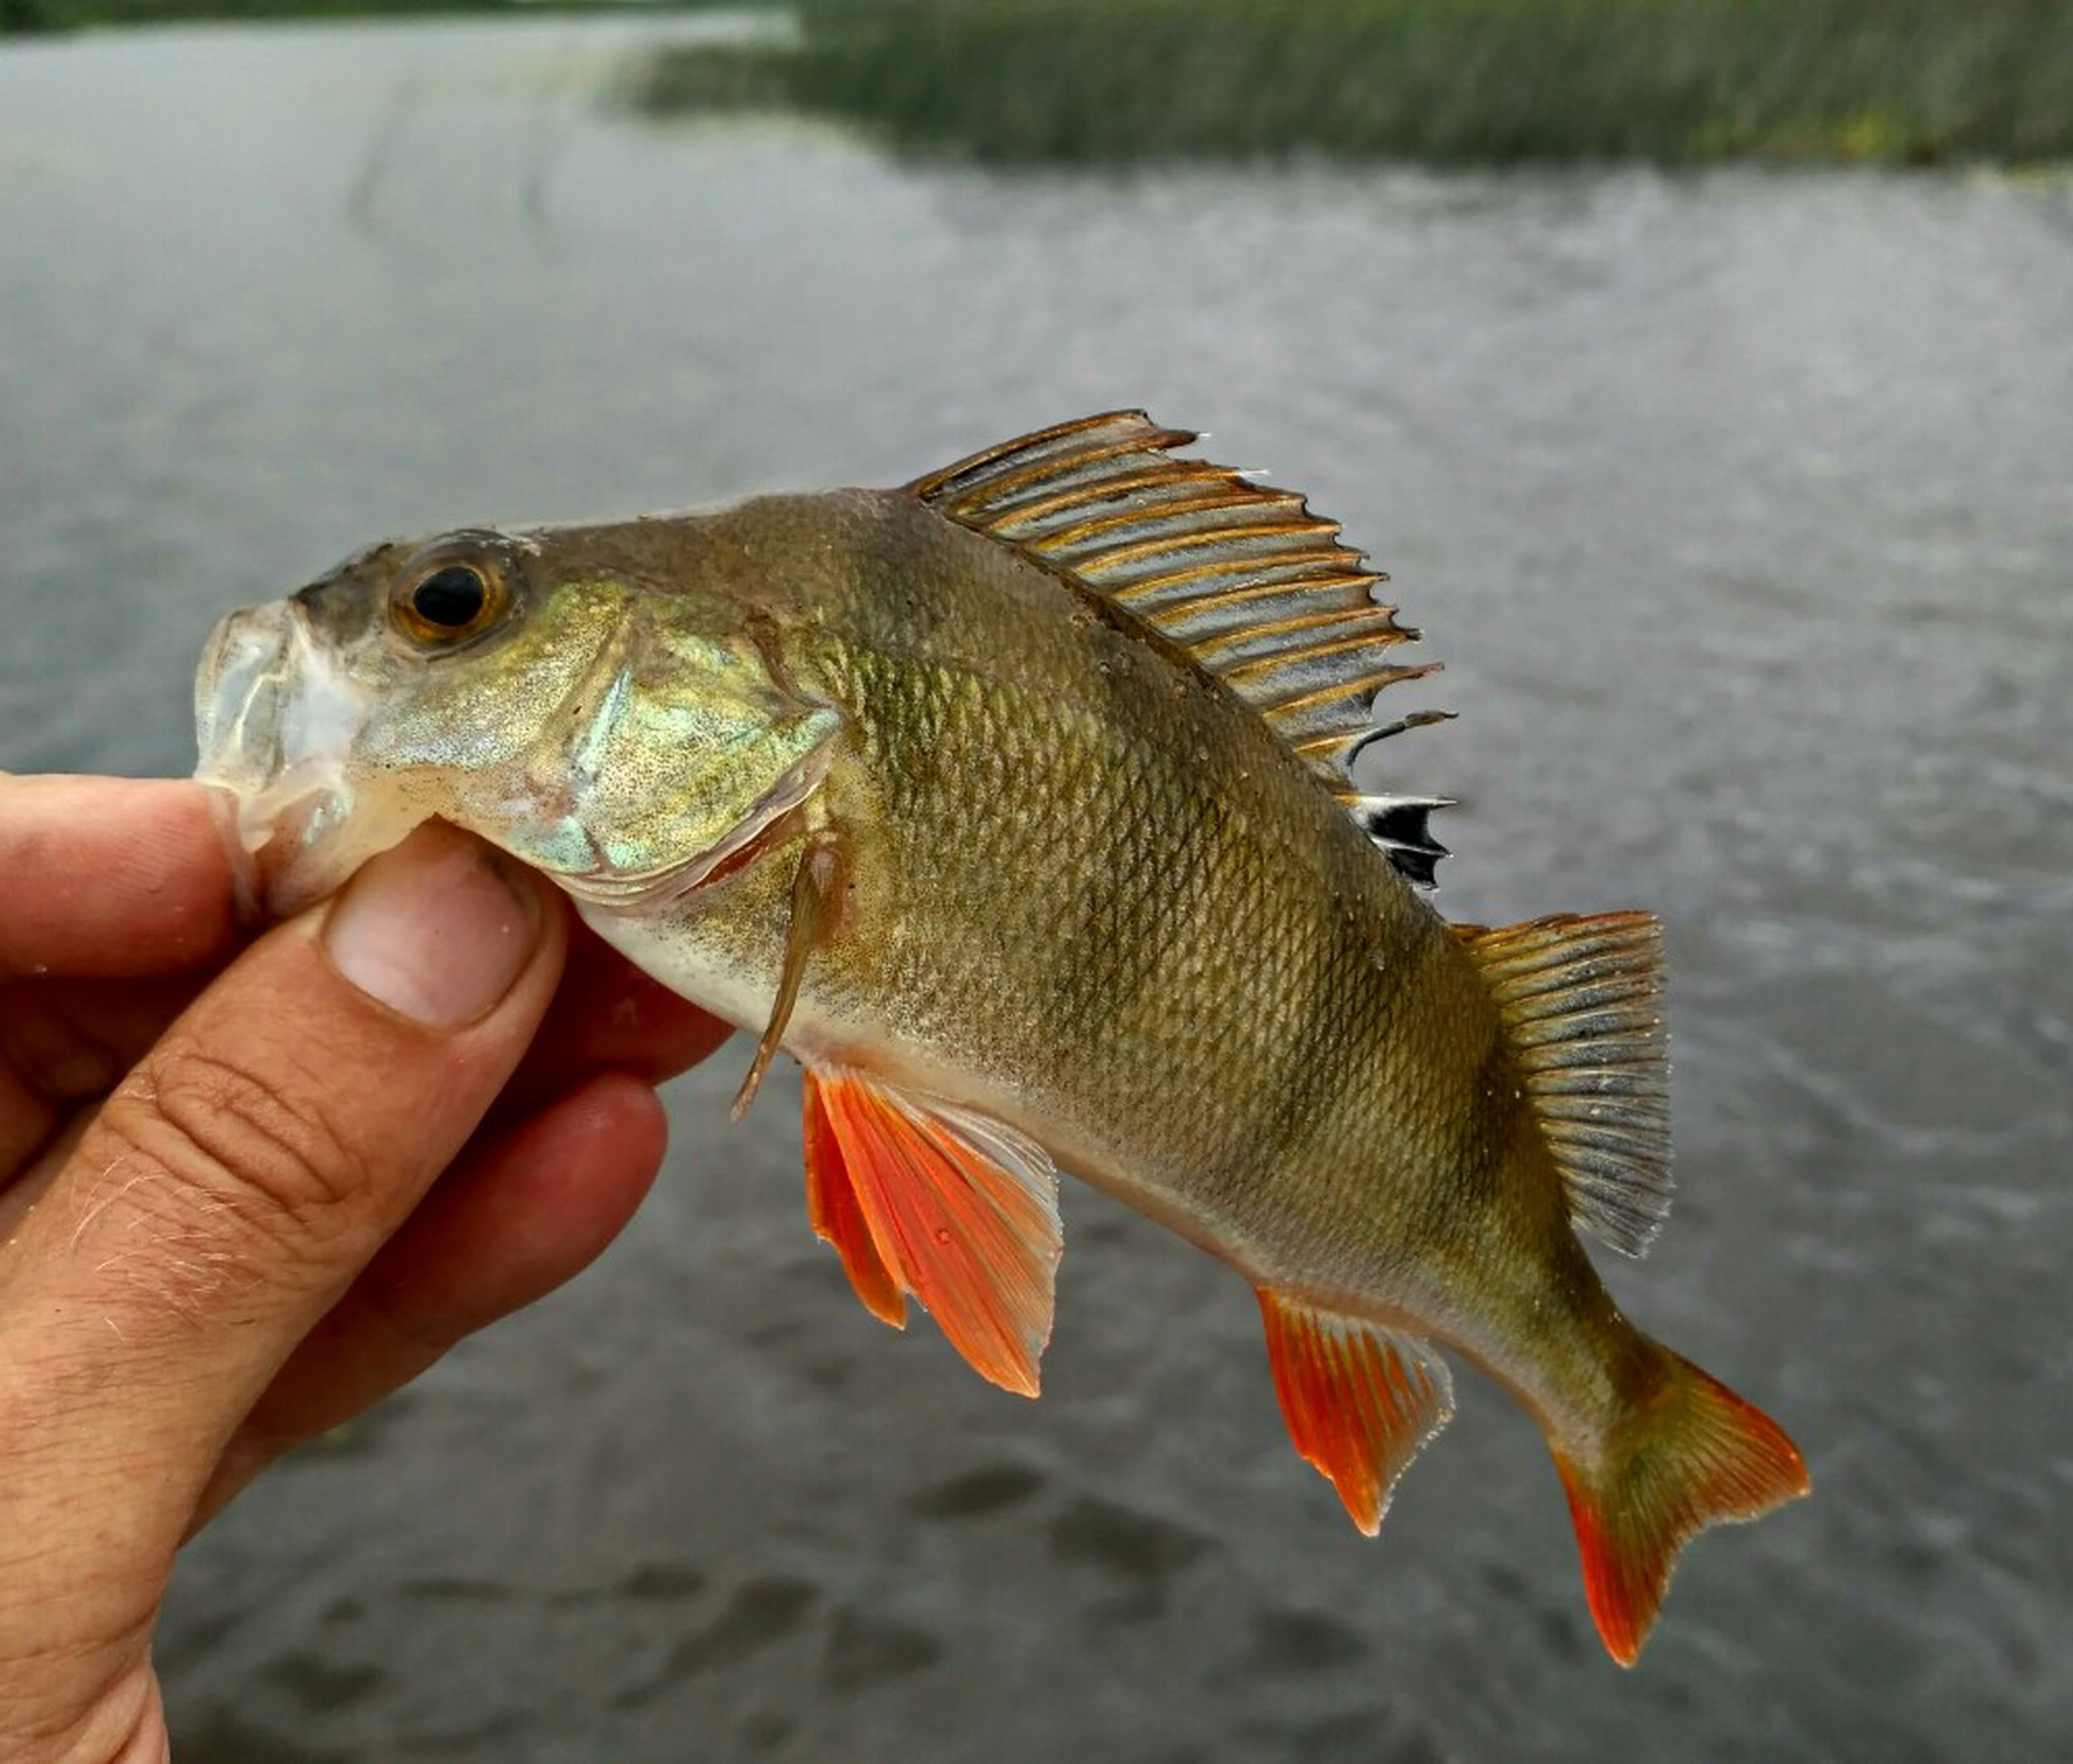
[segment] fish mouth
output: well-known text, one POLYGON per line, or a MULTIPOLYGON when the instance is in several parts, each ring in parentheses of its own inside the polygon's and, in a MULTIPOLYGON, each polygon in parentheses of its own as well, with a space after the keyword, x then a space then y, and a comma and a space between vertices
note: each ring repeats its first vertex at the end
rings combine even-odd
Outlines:
POLYGON ((331 892, 371 851, 350 849, 343 836, 355 805, 346 765, 371 708, 367 693, 348 678, 294 602, 286 600, 230 613, 219 622, 209 640, 196 682, 197 780, 227 794, 226 838, 241 906, 279 915, 291 912, 331 892))

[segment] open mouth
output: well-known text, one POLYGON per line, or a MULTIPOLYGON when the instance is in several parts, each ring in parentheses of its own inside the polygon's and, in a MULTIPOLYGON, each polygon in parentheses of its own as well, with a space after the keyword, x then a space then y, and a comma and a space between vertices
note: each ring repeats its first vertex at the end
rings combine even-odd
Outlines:
POLYGON ((226 615, 211 634, 197 680, 197 780, 226 791, 234 803, 232 855, 240 887, 275 913, 292 911, 335 888, 366 852, 347 855, 337 836, 354 807, 345 764, 369 714, 367 694, 340 672, 293 601, 282 601, 226 615))

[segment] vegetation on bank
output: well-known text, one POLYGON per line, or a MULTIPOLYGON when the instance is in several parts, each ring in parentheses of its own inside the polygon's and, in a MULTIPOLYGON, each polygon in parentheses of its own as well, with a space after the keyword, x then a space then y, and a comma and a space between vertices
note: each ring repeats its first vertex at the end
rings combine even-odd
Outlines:
MULTIPOLYGON (((1688 164, 1735 158, 1919 163, 2073 161, 2073 0, 803 0, 797 44, 680 47, 659 52, 634 81, 634 102, 654 114, 767 107, 804 111, 859 125, 904 151, 1026 165, 1323 156, 1498 164, 1536 160, 1636 159, 1688 164)), ((0 0, 0 31, 215 19, 455 12, 535 13, 583 0, 0 0)))
POLYGON ((1909 163, 2073 159, 2073 6, 2062 0, 876 0, 874 4, 808 4, 798 47, 682 48, 663 52, 641 76, 635 101, 658 114, 759 105, 799 109, 861 124, 901 149, 1002 163, 1093 163, 1312 155, 1496 164, 1534 160, 1634 159, 1687 164, 1738 157, 1909 163))

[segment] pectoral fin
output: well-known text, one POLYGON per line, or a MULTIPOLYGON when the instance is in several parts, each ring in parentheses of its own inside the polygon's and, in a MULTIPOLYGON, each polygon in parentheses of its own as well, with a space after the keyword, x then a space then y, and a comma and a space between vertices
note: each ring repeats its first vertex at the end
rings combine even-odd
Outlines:
POLYGON ((986 1379, 1022 1395, 1037 1394, 1039 1360, 1051 1329, 1055 1275, 1062 1246, 1054 1167, 1042 1149, 1012 1129, 950 1104, 913 1096, 850 1070, 807 1068, 804 1115, 808 1213, 817 1234, 834 1245, 860 1299, 874 1315, 901 1327, 908 1294, 927 1307, 954 1347, 986 1379))
POLYGON ((750 1067, 731 1106, 731 1117, 738 1121, 746 1114, 779 1048, 794 1007, 809 958, 828 923, 833 901, 841 885, 842 859, 840 836, 831 828, 823 828, 810 835, 794 873, 784 963, 772 1008, 750 1067))
POLYGON ((1290 1436, 1299 1452, 1333 1484, 1357 1528, 1371 1536, 1377 1532, 1395 1482, 1423 1445, 1443 1427, 1454 1412, 1450 1376, 1437 1354, 1420 1339, 1263 1289, 1258 1289, 1274 1382, 1290 1436))

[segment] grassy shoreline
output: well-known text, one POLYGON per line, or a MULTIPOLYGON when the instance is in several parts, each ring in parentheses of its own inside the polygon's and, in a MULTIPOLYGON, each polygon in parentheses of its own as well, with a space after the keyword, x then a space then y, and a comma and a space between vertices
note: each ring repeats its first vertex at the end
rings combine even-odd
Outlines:
MULTIPOLYGON (((1157 161, 1262 161, 1299 156, 1488 165, 1575 161, 2041 164, 2073 161, 2073 6, 2064 0, 803 0, 798 44, 686 46, 659 51, 629 83, 631 102, 652 116, 765 109, 796 111, 856 126, 902 153, 1004 165, 1118 165, 1157 161)), ((627 10, 623 0, 0 0, 0 32, 184 22, 627 10)), ((676 0, 671 9, 701 9, 730 0, 676 0)))
POLYGON ((808 6, 799 48, 687 48, 661 53, 638 80, 634 102, 656 115, 754 107, 787 108, 849 122, 905 152, 1002 164, 1122 164, 1148 161, 1272 159, 1297 155, 1498 165, 1532 161, 1638 160, 1678 165, 1746 158, 1910 164, 2046 163, 2073 158, 2073 9, 2061 0, 880 0, 880 3, 808 6))

